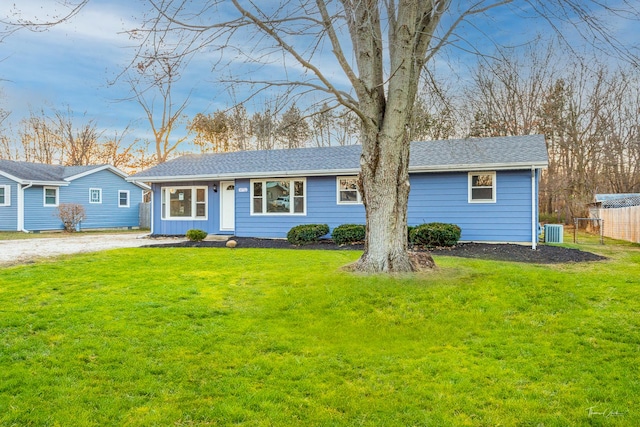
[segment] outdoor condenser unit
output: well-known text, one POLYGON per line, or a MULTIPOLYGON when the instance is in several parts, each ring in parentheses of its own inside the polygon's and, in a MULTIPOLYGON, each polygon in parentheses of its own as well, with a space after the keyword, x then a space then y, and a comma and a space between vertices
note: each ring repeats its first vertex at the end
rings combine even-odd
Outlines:
POLYGON ((563 225, 559 224, 545 224, 544 228, 545 242, 548 243, 563 243, 563 225))

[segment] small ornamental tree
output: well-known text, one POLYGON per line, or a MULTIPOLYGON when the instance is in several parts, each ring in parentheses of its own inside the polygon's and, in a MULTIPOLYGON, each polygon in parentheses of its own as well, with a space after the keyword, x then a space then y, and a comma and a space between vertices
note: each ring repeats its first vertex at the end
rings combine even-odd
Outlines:
POLYGON ((79 204, 69 203, 63 203, 58 206, 57 211, 57 216, 63 222, 64 228, 66 232, 72 232, 76 231, 78 225, 81 221, 85 219, 85 210, 83 206, 79 204))

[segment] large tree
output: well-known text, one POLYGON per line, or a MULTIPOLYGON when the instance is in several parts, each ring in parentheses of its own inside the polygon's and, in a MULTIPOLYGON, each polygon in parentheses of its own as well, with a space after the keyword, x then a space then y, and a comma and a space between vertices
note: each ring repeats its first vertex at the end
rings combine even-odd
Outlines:
POLYGON ((489 39, 486 35, 493 12, 514 13, 530 18, 541 18, 535 23, 546 23, 555 30, 574 33, 590 40, 597 40, 594 45, 597 49, 612 48, 621 56, 633 57, 608 29, 606 18, 613 16, 638 20, 638 10, 627 1, 615 8, 597 0, 480 0, 473 2, 446 0, 294 0, 266 4, 240 0, 206 2, 201 10, 194 10, 192 3, 176 0, 151 1, 159 13, 147 29, 150 35, 170 28, 184 37, 187 33, 200 43, 199 48, 221 52, 219 58, 238 57, 226 54, 229 49, 248 59, 248 64, 270 67, 282 57, 283 78, 259 78, 243 79, 239 77, 235 81, 270 87, 288 86, 302 89, 299 94, 314 90, 353 111, 360 120, 361 159, 360 188, 366 212, 367 232, 364 253, 354 268, 369 272, 392 271, 409 271, 414 269, 407 250, 407 206, 409 191, 408 167, 412 113, 420 78, 426 65, 440 50, 453 44, 465 50, 480 53, 489 39), (473 36, 463 37, 457 32, 465 27, 479 30, 475 36, 485 35, 479 42, 472 42, 473 36), (302 69, 301 74, 294 74, 296 69, 302 69))

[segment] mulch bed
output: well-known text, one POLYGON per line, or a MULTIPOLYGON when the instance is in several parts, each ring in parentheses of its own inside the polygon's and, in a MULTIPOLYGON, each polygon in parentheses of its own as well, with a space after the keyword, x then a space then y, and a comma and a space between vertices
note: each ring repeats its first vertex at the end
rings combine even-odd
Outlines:
MULTIPOLYGON (((589 252, 557 246, 539 245, 536 250, 532 250, 530 246, 510 244, 461 243, 451 248, 438 248, 430 251, 432 255, 444 255, 471 258, 543 264, 549 264, 575 262, 588 262, 605 260, 606 258, 589 252)), ((362 244, 340 246, 335 244, 330 240, 323 240, 317 243, 301 246, 296 246, 283 239, 268 239, 232 237, 237 243, 238 248, 304 249, 337 250, 363 250, 362 244)), ((225 247, 226 241, 204 241, 200 242, 182 241, 176 241, 175 243, 153 244, 147 245, 147 247, 225 247)))

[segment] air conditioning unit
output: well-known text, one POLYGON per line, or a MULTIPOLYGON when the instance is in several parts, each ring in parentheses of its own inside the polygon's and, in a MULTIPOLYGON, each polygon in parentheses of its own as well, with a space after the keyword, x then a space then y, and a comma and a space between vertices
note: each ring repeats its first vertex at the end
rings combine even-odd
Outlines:
POLYGON ((563 243, 563 225, 559 224, 545 224, 544 229, 545 243, 563 243))

